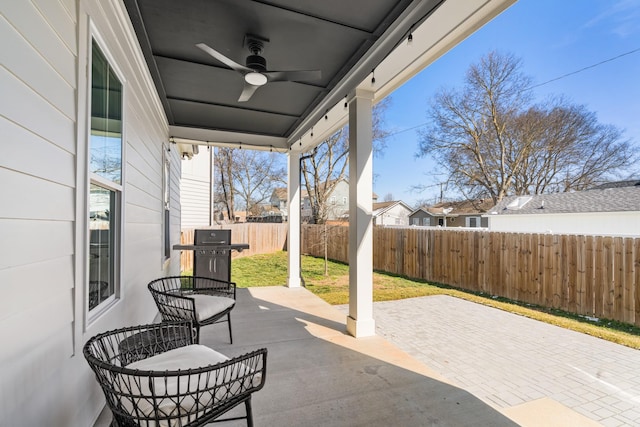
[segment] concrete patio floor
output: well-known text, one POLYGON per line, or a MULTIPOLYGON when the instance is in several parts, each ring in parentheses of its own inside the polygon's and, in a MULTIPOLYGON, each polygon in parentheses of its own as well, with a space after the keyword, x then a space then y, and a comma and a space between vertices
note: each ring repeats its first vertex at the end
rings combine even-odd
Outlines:
MULTIPOLYGON (((420 313, 431 312, 433 307, 456 309, 437 297, 430 297, 374 304, 378 336, 356 339, 345 333, 345 307, 333 307, 303 288, 265 287, 238 290, 236 309, 231 313, 235 344, 229 345, 225 324, 202 328, 201 342, 230 356, 238 355, 262 347, 268 348, 267 377, 265 387, 252 397, 255 426, 575 426, 626 425, 609 423, 601 424, 584 416, 558 400, 558 396, 544 390, 544 386, 554 388, 548 377, 540 378, 521 376, 516 379, 522 387, 540 391, 527 397, 509 402, 492 400, 476 385, 465 382, 464 378, 489 378, 488 382, 502 390, 500 383, 505 381, 501 358, 488 356, 483 348, 489 347, 495 354, 512 350, 497 348, 501 343, 479 345, 469 334, 479 334, 474 327, 465 332, 466 324, 425 324, 420 313), (442 352, 449 352, 447 367, 443 368, 442 352)), ((542 365, 540 373, 548 368, 544 361, 557 355, 535 352, 536 343, 523 350, 542 365)), ((483 306, 465 307, 504 323, 499 311, 483 306)), ((111 417, 105 414, 95 426, 102 426, 111 417)), ((529 326, 518 323, 521 316, 516 316, 514 329, 529 326)), ((244 415, 244 406, 229 413, 235 415, 244 415)), ((486 341, 497 333, 489 331, 489 335, 474 339, 486 341)), ((220 425, 241 426, 246 423, 234 421, 220 425)), ((452 311, 450 318, 462 317, 452 311)), ((508 369, 518 369, 516 363, 508 369)))
MULTIPOLYGON (((374 312, 378 335, 390 341, 449 380, 520 423, 527 425, 585 425, 622 426, 640 426, 640 351, 584 334, 464 300, 446 296, 425 297, 374 303, 374 312), (563 417, 573 415, 572 422, 563 422, 563 417), (577 412, 591 420, 575 417, 577 412), (527 413, 538 414, 534 417, 526 418, 527 413)), ((339 310, 346 314, 347 306, 339 306, 339 310)))
MULTIPOLYGON (((265 387, 253 396, 253 409, 256 426, 511 426, 517 425, 501 413, 462 389, 451 385, 432 370, 379 336, 356 339, 346 334, 345 315, 303 288, 265 287, 238 290, 237 304, 232 315, 234 334, 234 345, 228 345, 223 325, 204 329, 201 342, 229 355, 236 355, 261 347, 268 348, 268 371, 265 387)), ((244 423, 229 423, 223 425, 244 425, 244 423)))

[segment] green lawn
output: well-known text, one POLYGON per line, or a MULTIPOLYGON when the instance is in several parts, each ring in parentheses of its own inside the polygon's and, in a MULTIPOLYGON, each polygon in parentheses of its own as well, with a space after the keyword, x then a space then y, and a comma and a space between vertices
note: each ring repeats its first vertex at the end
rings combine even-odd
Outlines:
MULTIPOLYGON (((460 290, 446 286, 414 280, 382 273, 374 272, 373 279, 373 301, 385 301, 422 296, 439 295, 447 295, 486 305, 601 338, 640 350, 640 328, 629 324, 601 319, 595 322, 576 315, 556 310, 516 303, 507 299, 460 290)), ((279 252, 271 254, 266 254, 234 259, 232 263, 232 277, 239 287, 270 286, 285 285, 287 281, 287 252, 279 252)), ((335 305, 348 303, 348 266, 340 263, 328 262, 328 276, 324 276, 324 260, 303 255, 302 260, 302 274, 306 288, 326 301, 335 305)))

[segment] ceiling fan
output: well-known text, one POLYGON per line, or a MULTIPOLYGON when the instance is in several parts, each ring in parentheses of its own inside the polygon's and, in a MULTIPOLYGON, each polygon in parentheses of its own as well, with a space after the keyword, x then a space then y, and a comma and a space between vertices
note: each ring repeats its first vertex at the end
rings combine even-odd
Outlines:
POLYGON ((237 102, 245 102, 249 100, 257 89, 269 82, 286 81, 301 81, 316 80, 321 77, 321 70, 279 71, 267 71, 267 63, 265 58, 261 55, 265 43, 270 40, 257 36, 251 35, 245 35, 245 44, 251 53, 246 59, 246 66, 237 63, 204 43, 199 43, 195 45, 216 59, 242 75, 245 82, 243 90, 237 102))

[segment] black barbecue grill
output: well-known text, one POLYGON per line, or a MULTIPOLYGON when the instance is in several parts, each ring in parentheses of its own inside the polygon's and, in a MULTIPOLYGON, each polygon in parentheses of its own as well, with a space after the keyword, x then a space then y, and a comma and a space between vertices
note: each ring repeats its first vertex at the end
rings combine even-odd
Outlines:
POLYGON ((245 243, 239 244, 231 244, 231 230, 205 229, 199 229, 194 232, 194 245, 174 245, 172 249, 181 250, 194 250, 193 263, 193 276, 210 278, 218 280, 231 282, 231 253, 234 249, 240 252, 245 249, 249 249, 249 245, 245 243))

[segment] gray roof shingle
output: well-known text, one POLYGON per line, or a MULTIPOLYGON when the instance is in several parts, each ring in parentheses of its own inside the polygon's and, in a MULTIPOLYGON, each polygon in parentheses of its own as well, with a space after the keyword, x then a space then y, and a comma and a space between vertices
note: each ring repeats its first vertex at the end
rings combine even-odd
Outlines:
POLYGON ((612 188, 631 187, 636 186, 640 186, 640 179, 634 179, 632 180, 620 181, 604 183, 594 187, 593 187, 588 190, 594 190, 594 189, 598 190, 612 188))
POLYGON ((530 195, 531 196, 512 196, 504 199, 488 212, 491 215, 545 214, 558 213, 618 212, 627 211, 640 211, 640 186, 626 186, 600 189, 593 189, 577 192, 530 195), (511 209, 506 206, 516 201, 518 197, 532 197, 529 201, 518 209, 511 209))

